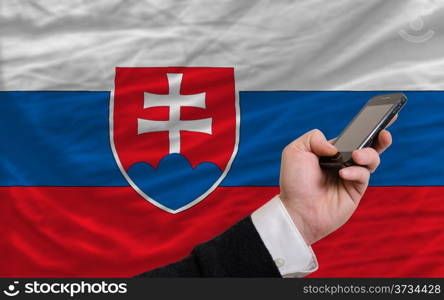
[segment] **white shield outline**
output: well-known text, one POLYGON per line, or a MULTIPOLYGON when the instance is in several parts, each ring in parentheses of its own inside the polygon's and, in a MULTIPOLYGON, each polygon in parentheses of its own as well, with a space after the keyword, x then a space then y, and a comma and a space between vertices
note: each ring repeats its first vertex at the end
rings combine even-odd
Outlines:
MULTIPOLYGON (((116 164, 118 165, 120 171, 124 177, 131 186, 139 195, 152 204, 161 209, 172 214, 176 214, 185 210, 199 203, 215 190, 226 176, 230 169, 238 150, 240 127, 240 117, 239 96, 236 90, 234 67, 233 69, 233 77, 236 117, 235 142, 234 148, 231 156, 222 174, 206 192, 192 201, 176 210, 173 210, 159 203, 147 195, 137 186, 124 169, 121 163, 114 144, 114 128, 113 124, 114 110, 114 102, 115 80, 113 88, 110 94, 109 115, 109 130, 110 144, 116 164)), ((211 68, 218 68, 216 67, 208 67, 211 68)))

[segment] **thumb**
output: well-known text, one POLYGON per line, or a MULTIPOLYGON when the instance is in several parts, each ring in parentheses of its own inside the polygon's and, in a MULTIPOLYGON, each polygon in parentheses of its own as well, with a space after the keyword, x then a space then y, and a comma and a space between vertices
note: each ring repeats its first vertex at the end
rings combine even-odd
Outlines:
POLYGON ((331 156, 335 155, 338 151, 336 147, 329 142, 321 131, 317 129, 313 129, 302 136, 298 139, 294 141, 295 145, 299 150, 307 152, 311 152, 319 156, 331 156))

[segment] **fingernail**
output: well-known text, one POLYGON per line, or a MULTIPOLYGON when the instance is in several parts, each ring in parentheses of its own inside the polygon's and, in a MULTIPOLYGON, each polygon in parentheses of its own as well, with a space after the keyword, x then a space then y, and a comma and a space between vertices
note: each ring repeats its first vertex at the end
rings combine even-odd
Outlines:
POLYGON ((337 149, 334 145, 327 141, 328 147, 332 149, 333 151, 333 149, 337 151, 337 149))
POLYGON ((341 169, 341 173, 343 176, 347 176, 350 175, 350 170, 348 169, 341 169))

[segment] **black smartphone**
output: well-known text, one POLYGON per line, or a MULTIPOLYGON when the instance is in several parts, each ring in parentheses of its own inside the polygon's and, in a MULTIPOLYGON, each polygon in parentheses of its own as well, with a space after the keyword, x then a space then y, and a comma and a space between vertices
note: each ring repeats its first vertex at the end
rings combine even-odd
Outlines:
POLYGON ((369 100, 366 104, 342 132, 338 137, 333 144, 337 147, 338 151, 336 155, 329 157, 320 157, 320 166, 326 168, 340 168, 355 165, 352 159, 352 151, 366 147, 371 147, 375 138, 379 135, 380 131, 386 127, 391 120, 401 109, 407 103, 407 97, 402 93, 395 93, 391 94, 385 94, 376 96, 369 100))

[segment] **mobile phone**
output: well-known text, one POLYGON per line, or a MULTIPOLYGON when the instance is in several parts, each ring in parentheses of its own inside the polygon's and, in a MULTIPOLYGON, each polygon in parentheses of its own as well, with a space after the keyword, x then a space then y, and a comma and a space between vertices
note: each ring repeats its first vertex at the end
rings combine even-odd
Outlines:
POLYGON ((391 94, 385 94, 376 96, 369 100, 366 104, 347 126, 333 143, 338 150, 336 155, 329 157, 320 157, 320 166, 326 168, 340 168, 355 165, 352 158, 352 152, 355 150, 372 146, 373 142, 378 136, 381 130, 385 128, 393 117, 396 115, 407 102, 407 97, 402 93, 395 93, 391 94))

